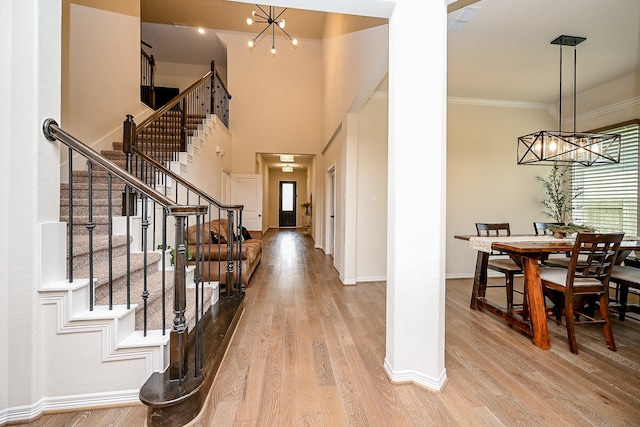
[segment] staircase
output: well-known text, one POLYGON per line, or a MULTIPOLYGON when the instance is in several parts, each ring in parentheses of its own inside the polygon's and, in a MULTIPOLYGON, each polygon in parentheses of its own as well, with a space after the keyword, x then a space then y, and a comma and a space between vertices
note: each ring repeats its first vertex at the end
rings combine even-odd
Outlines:
MULTIPOLYGON (((87 164, 87 170, 70 172, 70 184, 61 184, 60 222, 43 223, 41 227, 43 275, 40 281, 42 312, 52 360, 64 360, 72 370, 75 365, 81 377, 53 394, 63 397, 69 407, 86 407, 141 402, 148 406, 147 424, 151 426, 185 425, 202 409, 204 400, 242 314, 244 293, 238 286, 219 299, 217 283, 202 283, 191 267, 180 267, 177 277, 168 263, 168 251, 155 250, 159 243, 183 247, 172 234, 180 235, 191 221, 202 221, 215 215, 232 218, 241 226, 241 207, 222 205, 181 176, 188 161, 200 165, 195 171, 208 170, 208 157, 198 155, 199 146, 205 153, 221 141, 228 145, 228 93, 213 69, 164 107, 137 126, 130 114, 124 121, 123 142, 114 142, 112 149, 101 151, 100 155, 61 129, 53 119, 45 119, 43 131, 47 139, 63 143, 78 157, 87 164), (125 181, 138 190, 138 201, 129 198, 129 209, 123 209, 125 181), (200 126, 207 119, 191 146, 187 140, 200 126), (134 178, 125 172, 127 164, 134 178), (174 281, 181 282, 174 290, 174 281)), ((50 369, 52 384, 63 384, 69 372, 50 369)), ((231 257, 228 266, 241 260, 231 257)), ((199 259, 201 249, 196 249, 194 256, 199 259)), ((227 253, 233 253, 230 242, 227 253)), ((178 266, 185 261, 180 256, 178 266)))
MULTIPOLYGON (((94 296, 95 313, 83 308, 71 308, 71 312, 85 312, 87 318, 95 317, 97 313, 109 313, 108 307, 128 307, 136 316, 132 324, 130 330, 118 320, 122 315, 121 310, 112 310, 117 337, 114 352, 125 352, 130 348, 137 355, 140 346, 159 346, 158 353, 164 355, 160 364, 153 367, 153 371, 163 371, 168 365, 168 350, 169 333, 173 319, 173 296, 174 276, 167 251, 165 258, 167 268, 163 268, 162 252, 153 247, 152 230, 148 234, 148 250, 144 253, 141 241, 141 201, 138 201, 137 215, 132 216, 130 224, 131 235, 125 237, 126 217, 122 216, 125 185, 120 179, 113 177, 110 190, 106 171, 97 166, 91 172, 91 201, 93 225, 92 254, 89 249, 89 172, 85 170, 72 171, 73 199, 73 274, 74 282, 85 280, 90 276, 90 258, 93 258, 94 296), (110 240, 109 208, 113 219, 114 234, 110 240), (153 339, 144 338, 145 323, 147 332, 153 339), (147 314, 145 319, 145 300, 142 295, 146 295, 147 314), (127 244, 130 248, 128 257, 127 244), (163 320, 163 304, 165 311, 163 320)), ((146 133, 144 141, 168 140, 179 134, 179 121, 172 121, 154 127, 146 133)), ((122 142, 113 142, 113 150, 102 150, 101 154, 126 171, 126 157, 122 150, 122 142)), ((60 191, 60 221, 69 223, 69 183, 62 183, 60 191)), ((204 288, 204 301, 213 304, 218 300, 217 286, 207 284, 204 288)), ((195 294, 187 291, 187 307, 195 307, 195 294)), ((188 132, 193 133, 198 125, 198 118, 190 118, 188 132)), ((188 267, 187 286, 193 287, 193 267, 188 267)), ((195 314, 191 311, 187 321, 190 330, 195 326, 195 314)), ((86 322, 86 318, 76 316, 71 322, 86 322)), ((84 306, 85 302, 76 297, 75 302, 84 306)), ((152 223, 151 208, 148 214, 152 223)))

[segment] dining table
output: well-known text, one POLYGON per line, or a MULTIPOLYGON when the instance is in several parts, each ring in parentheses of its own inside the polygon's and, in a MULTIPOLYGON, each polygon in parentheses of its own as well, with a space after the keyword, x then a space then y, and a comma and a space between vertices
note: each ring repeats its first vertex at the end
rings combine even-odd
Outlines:
MULTIPOLYGON (((468 241, 473 249, 477 249, 477 254, 470 306, 474 310, 484 310, 502 319, 530 336, 534 345, 541 349, 546 350, 550 349, 550 343, 543 290, 540 278, 540 262, 552 254, 563 253, 568 254, 572 252, 575 242, 575 238, 566 238, 558 239, 552 236, 544 235, 520 235, 480 237, 473 235, 455 235, 454 238, 468 241), (526 303, 521 307, 504 307, 486 297, 487 279, 487 266, 489 258, 492 252, 500 252, 508 255, 522 268, 524 279, 524 296, 526 303)), ((634 236, 623 240, 616 260, 619 264, 632 250, 640 250, 640 238, 634 236)))

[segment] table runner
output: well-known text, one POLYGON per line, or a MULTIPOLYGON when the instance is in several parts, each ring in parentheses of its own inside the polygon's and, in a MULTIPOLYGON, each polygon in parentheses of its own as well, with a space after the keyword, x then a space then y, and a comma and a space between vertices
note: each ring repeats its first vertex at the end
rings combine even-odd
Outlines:
POLYGON ((491 247, 494 242, 502 242, 506 243, 511 242, 529 242, 544 241, 567 242, 575 243, 575 240, 567 238, 562 239, 558 239, 550 235, 540 235, 538 236, 533 235, 529 236, 505 236, 471 237, 469 241, 471 248, 476 250, 490 253, 492 251, 491 247))

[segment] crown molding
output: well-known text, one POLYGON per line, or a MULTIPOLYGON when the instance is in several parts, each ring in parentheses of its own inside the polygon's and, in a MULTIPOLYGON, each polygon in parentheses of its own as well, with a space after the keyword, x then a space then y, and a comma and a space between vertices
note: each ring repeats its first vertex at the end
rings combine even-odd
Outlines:
MULTIPOLYGON (((622 110, 634 107, 640 105, 640 97, 636 97, 609 105, 605 107, 590 111, 576 116, 576 122, 584 121, 600 116, 622 110)), ((563 123, 572 122, 574 118, 568 118, 563 120, 563 123)))
POLYGON ((447 98, 448 103, 453 104, 483 106, 494 107, 513 108, 534 109, 549 110, 550 104, 543 103, 523 102, 489 99, 474 98, 452 97, 447 98))

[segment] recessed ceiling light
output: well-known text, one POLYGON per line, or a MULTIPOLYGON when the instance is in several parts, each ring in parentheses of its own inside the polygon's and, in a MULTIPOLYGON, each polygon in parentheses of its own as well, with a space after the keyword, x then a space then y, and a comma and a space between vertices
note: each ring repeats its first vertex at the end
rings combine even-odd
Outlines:
POLYGON ((187 29, 189 28, 188 24, 184 23, 173 23, 174 27, 177 28, 183 29, 187 29))
POLYGON ((283 154, 281 155, 280 156, 280 161, 283 162, 294 162, 294 155, 288 154, 283 154))
POLYGON ((293 166, 288 165, 286 166, 282 166, 282 172, 293 172, 293 166))
POLYGON ((203 34, 205 33, 205 29, 201 27, 200 27, 198 28, 197 29, 198 33, 203 34))

